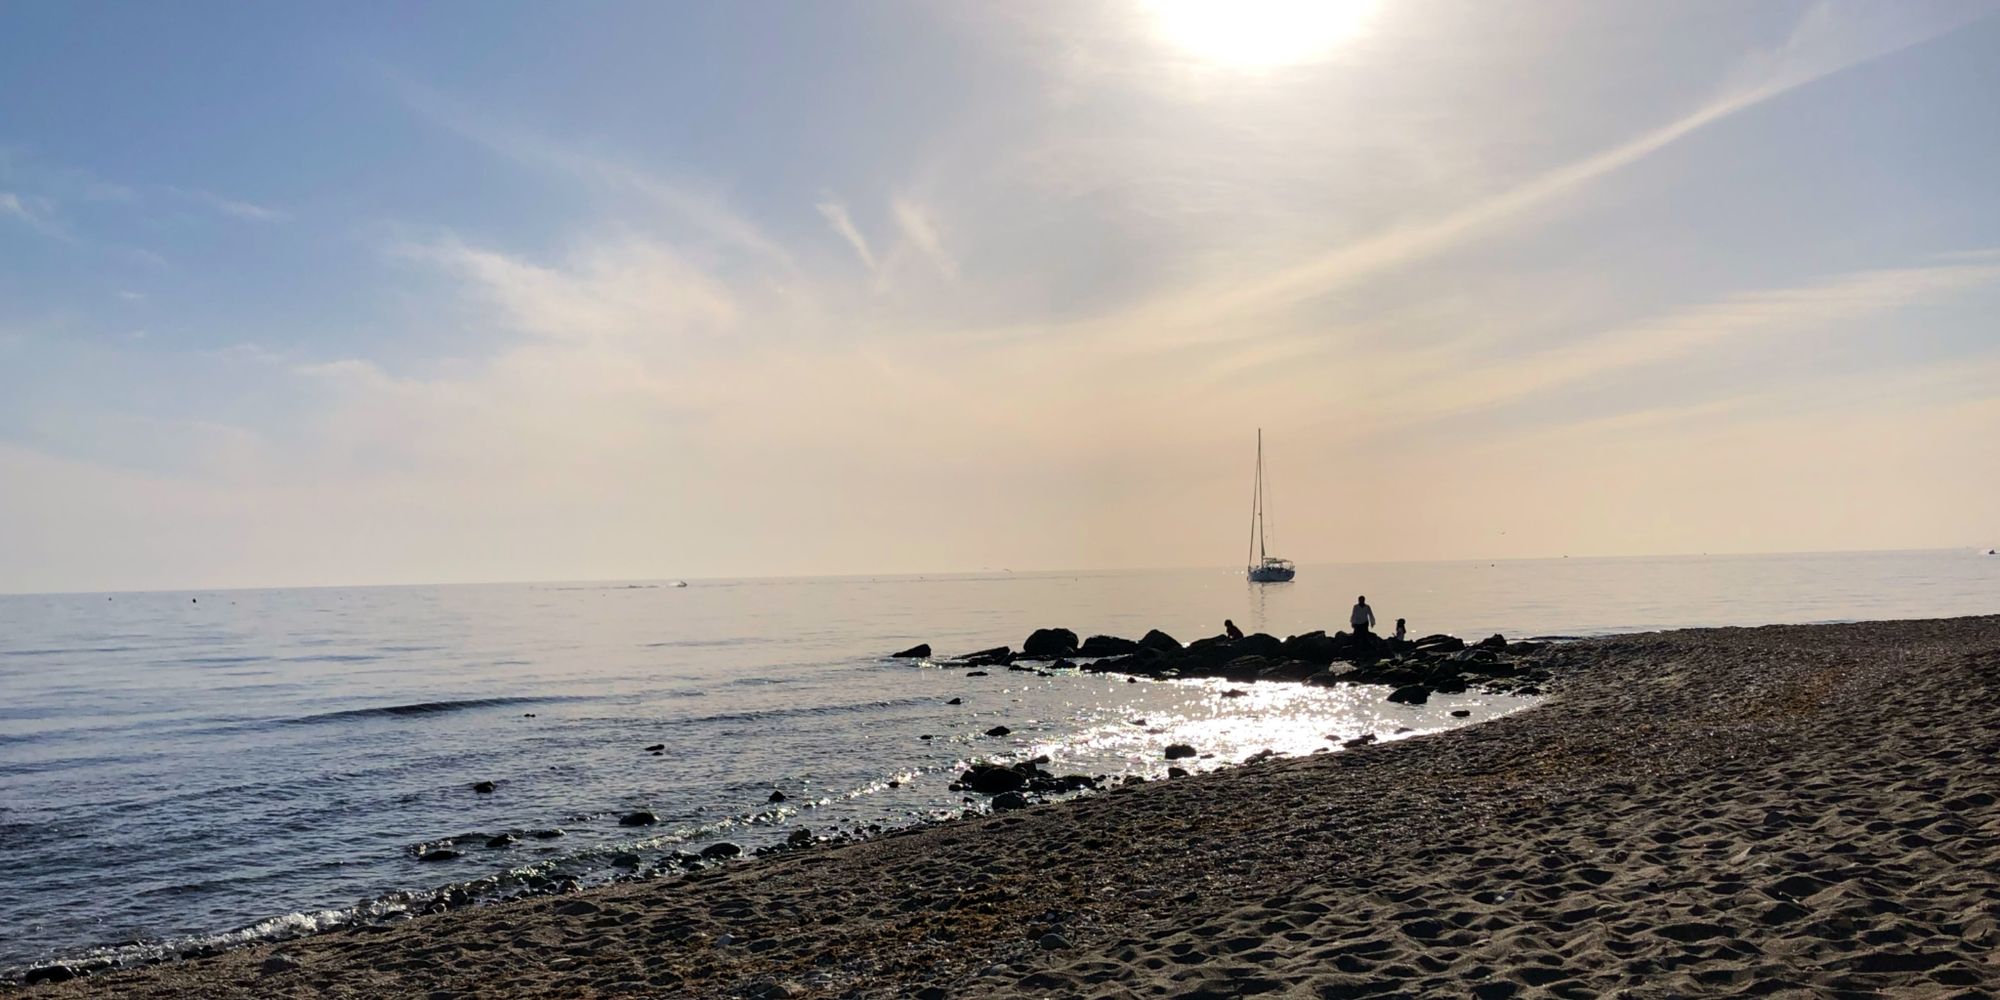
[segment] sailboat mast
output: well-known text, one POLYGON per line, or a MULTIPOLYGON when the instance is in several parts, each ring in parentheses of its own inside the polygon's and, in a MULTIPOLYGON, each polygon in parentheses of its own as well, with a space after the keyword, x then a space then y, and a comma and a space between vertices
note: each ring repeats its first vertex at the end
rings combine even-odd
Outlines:
POLYGON ((1253 482, 1253 501, 1250 546, 1250 551, 1246 558, 1249 562, 1250 567, 1254 569, 1259 563, 1255 561, 1260 547, 1261 525, 1261 488, 1262 478, 1261 427, 1258 431, 1258 445, 1256 470, 1253 482))
POLYGON ((1261 427, 1257 433, 1257 483, 1256 487, 1257 499, 1257 521, 1258 565, 1262 565, 1267 555, 1266 550, 1262 498, 1263 476, 1263 463, 1261 439, 1261 427))

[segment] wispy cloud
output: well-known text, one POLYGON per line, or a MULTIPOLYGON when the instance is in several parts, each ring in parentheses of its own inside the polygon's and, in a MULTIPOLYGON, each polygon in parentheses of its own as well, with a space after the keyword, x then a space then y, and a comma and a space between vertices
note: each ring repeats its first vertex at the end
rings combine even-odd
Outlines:
POLYGON ((904 238, 915 247, 947 278, 956 278, 958 274, 958 263, 945 249, 929 214, 922 205, 907 198, 895 198, 891 205, 893 215, 904 238))
POLYGON ((568 144, 478 112, 430 87, 396 74, 385 74, 409 108, 441 127, 522 164, 559 173, 578 181, 638 197, 713 239, 790 269, 791 255, 757 226, 732 210, 720 195, 702 192, 578 144, 568 144))
POLYGON ((1540 174, 1501 192, 1424 222, 1402 226, 1337 247, 1270 274, 1245 280, 1242 276, 1180 292, 1144 306, 1151 330, 1168 324, 1197 339, 1240 336, 1258 328, 1252 323, 1217 324, 1219 319, 1239 320, 1292 306, 1395 267, 1451 250, 1506 223, 1559 203, 1567 194, 1641 161, 1710 126, 1834 74, 1935 39, 1986 16, 1986 11, 1936 24, 1878 23, 1878 18, 1852 19, 1822 4, 1803 17, 1785 44, 1746 62, 1728 91, 1680 118, 1584 158, 1540 174))
POLYGON ((535 262, 448 238, 400 247, 401 253, 439 265, 462 279, 473 293, 497 308, 511 327, 540 337, 572 341, 621 342, 632 345, 684 343, 689 336, 709 336, 730 330, 739 310, 729 289, 664 244, 634 237, 590 245, 559 266, 535 262))
POLYGON ((867 269, 871 272, 877 271, 878 263, 865 238, 856 227, 845 204, 830 198, 817 203, 815 207, 831 228, 851 246, 867 269))
POLYGON ((289 221, 290 214, 281 210, 235 199, 227 198, 207 191, 168 187, 167 191, 176 197, 205 206, 226 216, 249 222, 274 223, 289 221))
POLYGON ((26 197, 12 191, 0 191, 0 218, 12 218, 46 236, 67 242, 74 242, 74 235, 54 217, 53 206, 45 199, 26 197))

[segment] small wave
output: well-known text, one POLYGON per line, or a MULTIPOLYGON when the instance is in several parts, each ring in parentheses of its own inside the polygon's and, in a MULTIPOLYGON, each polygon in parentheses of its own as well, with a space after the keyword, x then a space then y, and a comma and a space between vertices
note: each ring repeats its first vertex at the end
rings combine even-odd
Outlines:
POLYGON ((294 656, 285 658, 283 662, 294 663, 313 663, 317 662, 336 663, 348 663, 373 661, 383 659, 383 655, 373 654, 321 654, 317 655, 294 656))
POLYGON ((178 663, 201 666, 222 665, 233 665, 260 662, 270 658, 263 656, 246 656, 232 657, 224 656, 222 657, 196 657, 184 658, 174 661, 178 663))
POLYGON ((343 710, 280 720, 278 724, 293 725, 315 724, 381 717, 387 718, 436 715, 462 711, 513 706, 592 700, 589 696, 517 696, 439 701, 343 710))
POLYGON ((128 646, 101 646, 95 647, 46 648, 11 650, 0 650, 0 656, 15 657, 32 657, 77 654, 130 652, 144 647, 128 646))

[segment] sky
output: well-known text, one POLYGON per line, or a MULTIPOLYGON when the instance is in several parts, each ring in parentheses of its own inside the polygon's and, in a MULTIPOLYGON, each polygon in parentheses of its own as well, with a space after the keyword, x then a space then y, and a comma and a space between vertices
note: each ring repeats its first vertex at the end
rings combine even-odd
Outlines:
POLYGON ((1319 562, 2000 545, 2000 8, 1993 4, 1362 0, 1202 2, 551 4, 447 1, 412 4, 69 3, 0 5, 0 592, 1243 565, 1257 429, 1265 435, 1273 554, 1319 562))

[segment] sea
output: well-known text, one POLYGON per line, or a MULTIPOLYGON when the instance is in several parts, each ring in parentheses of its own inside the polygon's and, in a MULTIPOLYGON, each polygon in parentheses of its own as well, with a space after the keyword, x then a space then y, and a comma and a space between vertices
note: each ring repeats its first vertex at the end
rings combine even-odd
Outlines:
POLYGON ((1267 750, 1290 755, 1330 752, 1355 737, 1408 738, 1523 710, 1534 700, 1467 693, 1413 706, 1387 704, 1380 689, 1189 681, 1138 682, 1080 671, 973 673, 945 656, 1020 641, 1039 626, 1134 637, 1157 627, 1185 641, 1221 632, 1223 620, 1278 636, 1341 627, 1354 597, 1365 594, 1386 627, 1404 617, 1411 633, 1575 637, 1666 628, 1930 617, 2000 612, 2000 556, 1960 551, 1303 565, 1292 584, 1249 585, 1238 570, 1176 570, 380 587, 0 596, 0 963, 2 975, 54 960, 141 962, 171 954, 406 916, 444 887, 461 887, 460 903, 503 897, 538 879, 594 884, 721 841, 753 851, 796 835, 864 837, 987 807, 947 787, 967 761, 1049 757, 1051 772, 1162 779, 1168 742, 1197 746, 1194 770, 1226 766, 1267 750), (934 648, 930 661, 886 656, 920 642, 934 648), (650 827, 619 822, 640 809, 658 817, 650 827))

